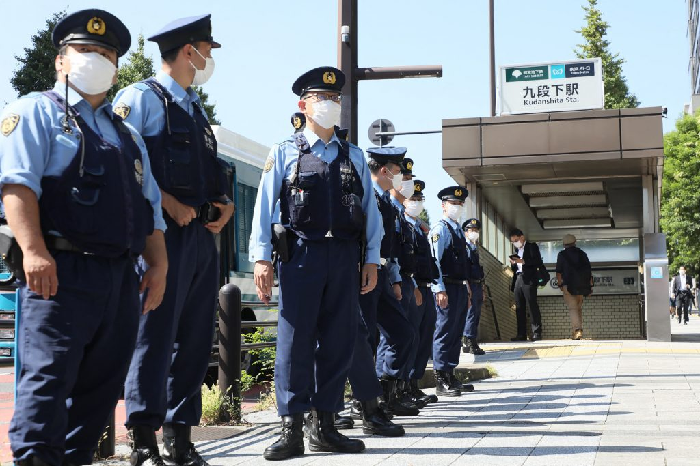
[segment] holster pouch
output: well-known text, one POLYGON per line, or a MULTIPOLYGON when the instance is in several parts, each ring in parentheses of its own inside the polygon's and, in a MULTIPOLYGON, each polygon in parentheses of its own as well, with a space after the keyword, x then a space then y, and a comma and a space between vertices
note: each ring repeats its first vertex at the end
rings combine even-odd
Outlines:
POLYGON ((290 258, 289 254, 288 233, 286 228, 282 224, 276 223, 272 225, 272 238, 273 252, 277 255, 279 262, 288 262, 290 258))
POLYGON ((25 278, 23 268, 23 254, 21 248, 17 242, 14 234, 8 225, 4 224, 0 226, 0 255, 10 271, 16 278, 24 281, 25 278))
POLYGON ((220 217, 221 213, 220 209, 211 203, 207 202, 201 206, 199 211, 198 220, 204 225, 217 221, 220 217))

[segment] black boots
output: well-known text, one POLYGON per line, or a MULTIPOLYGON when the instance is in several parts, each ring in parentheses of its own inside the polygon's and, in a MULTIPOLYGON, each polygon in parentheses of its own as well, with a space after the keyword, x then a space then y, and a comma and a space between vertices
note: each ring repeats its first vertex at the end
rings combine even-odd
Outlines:
POLYGON ((452 374, 445 371, 435 370, 436 388, 436 394, 439 395, 451 397, 456 397, 461 396, 461 386, 455 385, 452 379, 452 374))
POLYGON ((462 393, 469 392, 473 392, 475 387, 471 384, 467 383, 463 383, 458 379, 454 373, 454 372, 449 373, 449 374, 451 382, 450 385, 454 387, 456 387, 460 389, 462 393))
POLYGON ((209 466, 207 462, 202 458, 196 450, 191 440, 191 426, 180 424, 173 424, 167 423, 163 425, 163 435, 164 451, 163 458, 166 463, 181 466, 209 466))
POLYGON ((359 401, 353 398, 351 402, 350 410, 349 413, 349 417, 350 417, 355 420, 361 420, 363 419, 362 408, 362 403, 359 401))
POLYGON ((415 404, 402 402, 401 400, 397 399, 396 392, 397 379, 379 379, 383 390, 383 409, 388 412, 396 416, 415 416, 419 414, 419 409, 415 404))
POLYGON ((154 428, 149 426, 132 426, 129 430, 129 435, 132 442, 132 450, 130 458, 130 462, 131 466, 164 466, 164 462, 159 451, 154 428))
POLYGON ((352 429, 354 426, 353 416, 342 416, 339 414, 335 414, 335 420, 334 424, 337 429, 341 430, 348 429, 352 429))
POLYGON ((427 405, 430 403, 434 403, 438 401, 438 397, 435 395, 429 395, 420 390, 418 386, 418 379, 411 379, 409 385, 409 389, 411 394, 414 399, 419 399, 425 401, 427 405))
POLYGON ((312 409, 311 413, 312 417, 311 422, 311 428, 309 434, 309 447, 310 451, 323 452, 358 453, 365 449, 364 443, 358 439, 351 439, 339 433, 334 425, 335 421, 335 413, 319 411, 312 409))
POLYGON ((463 337, 463 347, 462 351, 465 353, 470 353, 476 355, 484 355, 485 351, 480 348, 476 340, 468 337, 463 337))
POLYGON ((17 466, 51 466, 40 458, 36 456, 31 456, 23 460, 18 460, 13 463, 17 466))
POLYGON ((393 423, 388 419, 383 411, 380 407, 377 398, 361 403, 362 407, 363 423, 363 433, 389 437, 396 437, 403 436, 405 432, 402 426, 393 423))
POLYGON ((414 398, 410 390, 410 385, 408 381, 399 380, 397 381, 396 396, 397 400, 404 404, 411 404, 415 405, 419 409, 423 409, 429 402, 425 399, 418 398, 414 398))
POLYGON ((304 416, 302 412, 296 414, 282 417, 282 429, 280 437, 275 443, 265 449, 263 456, 266 460, 284 460, 296 456, 304 455, 303 425, 304 421, 304 416))

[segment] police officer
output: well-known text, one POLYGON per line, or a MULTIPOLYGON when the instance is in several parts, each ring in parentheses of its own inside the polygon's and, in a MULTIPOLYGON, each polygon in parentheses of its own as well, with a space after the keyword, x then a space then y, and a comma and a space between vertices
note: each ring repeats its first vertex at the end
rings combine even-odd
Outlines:
POLYGON ((266 449, 264 457, 269 460, 279 460, 303 454, 303 412, 311 410, 309 446, 312 451, 355 453, 364 450, 364 442, 340 435, 334 425, 334 415, 342 409, 342 396, 352 354, 348 349, 353 347, 356 335, 358 295, 372 290, 375 286, 381 233, 381 222, 372 193, 371 179, 361 150, 337 137, 334 126, 339 123, 341 91, 346 78, 341 71, 332 67, 319 67, 306 72, 295 81, 291 90, 300 97, 299 108, 306 117, 306 128, 284 142, 274 145, 264 167, 254 213, 250 257, 255 262, 254 275, 259 299, 269 302, 272 291, 273 272, 271 260, 272 248, 270 223, 278 201, 282 224, 287 228, 288 262, 279 263, 279 318, 275 367, 275 381, 278 412, 282 419, 282 433, 278 441, 266 449), (366 238, 365 257, 360 257, 360 241, 364 231, 366 238))
POLYGON ((227 195, 229 190, 223 170, 217 159, 216 140, 192 85, 203 85, 210 77, 215 66, 210 51, 221 46, 212 38, 210 14, 174 20, 148 39, 158 44, 162 59, 162 70, 154 77, 125 88, 116 97, 115 112, 134 125, 145 140, 163 198, 163 207, 168 228, 165 238, 171 267, 168 274, 168 293, 157 312, 141 318, 139 336, 125 387, 126 419, 133 441, 132 464, 139 465, 146 461, 156 461, 159 454, 154 434, 163 425, 164 458, 179 465, 206 465, 191 443, 191 427, 199 424, 201 413, 201 386, 209 364, 218 284, 219 266, 214 237, 228 221, 234 209, 227 195))
POLYGON ((462 385, 453 373, 459 362, 460 348, 460 338, 464 328, 469 292, 467 281, 470 277, 466 250, 467 246, 459 222, 463 211, 464 201, 468 193, 466 188, 459 186, 451 186, 440 191, 437 196, 442 202, 443 217, 432 229, 430 233, 434 255, 438 263, 440 276, 432 287, 435 296, 437 317, 433 348, 433 362, 436 380, 436 394, 447 396, 460 396, 462 391, 470 391, 474 388, 470 384, 462 385))
POLYGON ((413 277, 416 284, 416 289, 422 299, 415 299, 409 311, 409 318, 417 334, 418 340, 414 359, 409 374, 409 392, 414 400, 426 403, 438 402, 437 395, 427 395, 419 388, 418 383, 423 377, 429 359, 432 353, 433 335, 435 330, 436 312, 433 294, 430 288, 439 276, 437 265, 432 253, 426 233, 419 226, 421 221, 418 217, 424 208, 424 198, 425 182, 413 179, 412 182, 414 186, 412 195, 403 202, 405 219, 415 228, 415 273, 413 277))
POLYGON ((481 225, 481 222, 475 218, 471 218, 462 225, 466 238, 467 244, 467 259, 470 272, 469 277, 470 298, 464 330, 463 352, 478 355, 484 355, 485 351, 479 347, 477 340, 479 324, 481 315, 481 310, 483 303, 483 290, 484 276, 483 269, 479 261, 478 242, 481 225))
MULTIPOLYGON (((414 161, 410 158, 404 157, 401 164, 402 181, 400 189, 390 189, 391 199, 398 212, 399 229, 396 242, 398 250, 398 262, 400 267, 401 283, 401 306, 410 322, 416 337, 415 344, 411 348, 405 367, 402 372, 401 378, 397 383, 397 397, 404 402, 412 402, 422 409, 427 403, 427 398, 423 397, 415 398, 411 393, 409 380, 418 349, 418 335, 420 318, 416 317, 416 307, 422 305, 422 293, 418 290, 414 276, 417 267, 415 251, 416 247, 416 231, 419 227, 419 221, 411 222, 406 219, 404 201, 414 193, 413 176, 414 161)), ((380 348, 386 345, 386 341, 383 337, 380 341, 380 348)), ((378 359, 377 366, 384 362, 378 359)))
MULTIPOLYGON (((399 189, 401 185, 401 164, 407 149, 402 147, 377 147, 367 149, 368 157, 368 166, 371 172, 377 205, 381 214, 384 233, 381 243, 381 265, 378 271, 377 287, 371 292, 359 298, 363 321, 367 329, 371 347, 376 349, 376 375, 381 381, 386 409, 396 415, 418 415, 418 409, 415 404, 397 396, 398 383, 407 373, 407 367, 413 344, 416 337, 405 312, 401 305, 401 269, 398 261, 399 255, 401 227, 399 218, 400 214, 391 201, 390 189, 399 189), (378 328, 381 342, 376 339, 378 328)), ((358 385, 363 378, 362 369, 354 361, 349 376, 352 387, 358 385)))
POLYGON ((130 34, 122 22, 105 10, 89 9, 70 14, 58 23, 52 33, 53 44, 59 49, 55 62, 58 82, 52 90, 28 95, 8 105, 0 116, 0 185, 7 220, 23 252, 24 278, 18 283, 22 313, 17 342, 22 365, 9 435, 16 465, 90 464, 99 440, 120 395, 137 333, 139 315, 158 307, 164 294, 167 265, 159 191, 151 172, 147 152, 141 137, 118 117, 105 97, 117 78, 117 61, 130 47, 130 34), (150 267, 139 282, 133 262, 140 253, 150 267), (149 292, 142 305, 139 301, 139 290, 149 292))

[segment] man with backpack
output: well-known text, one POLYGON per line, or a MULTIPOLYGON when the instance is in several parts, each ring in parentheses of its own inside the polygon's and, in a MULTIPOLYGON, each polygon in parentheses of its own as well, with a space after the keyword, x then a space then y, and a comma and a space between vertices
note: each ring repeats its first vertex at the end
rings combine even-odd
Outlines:
POLYGON ((583 337, 583 321, 582 310, 584 297, 590 296, 593 286, 591 267, 587 254, 576 246, 576 236, 568 234, 563 237, 564 250, 560 251, 557 258, 556 271, 558 284, 563 293, 565 303, 569 310, 572 328, 572 339, 579 340, 583 337))

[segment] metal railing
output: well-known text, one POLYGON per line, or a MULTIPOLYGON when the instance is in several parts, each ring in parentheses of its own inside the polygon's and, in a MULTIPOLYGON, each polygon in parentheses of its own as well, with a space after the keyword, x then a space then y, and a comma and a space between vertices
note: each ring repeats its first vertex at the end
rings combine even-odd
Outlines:
MULTIPOLYGON (((218 385, 222 393, 226 393, 237 410, 240 412, 241 400, 240 380, 241 376, 241 352, 276 346, 276 342, 241 343, 242 328, 277 327, 278 321, 241 321, 242 306, 257 308, 273 308, 279 305, 276 301, 267 304, 257 301, 242 301, 241 291, 239 287, 230 283, 221 287, 219 294, 219 352, 218 385)), ((221 414, 227 416, 226 412, 221 414)))

